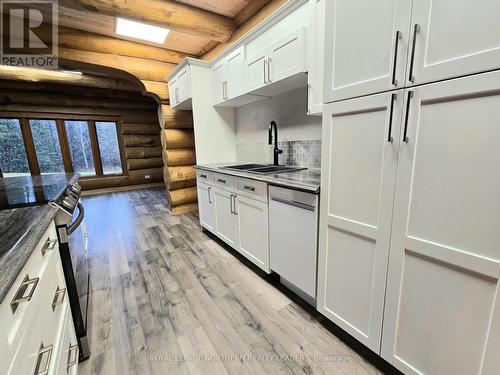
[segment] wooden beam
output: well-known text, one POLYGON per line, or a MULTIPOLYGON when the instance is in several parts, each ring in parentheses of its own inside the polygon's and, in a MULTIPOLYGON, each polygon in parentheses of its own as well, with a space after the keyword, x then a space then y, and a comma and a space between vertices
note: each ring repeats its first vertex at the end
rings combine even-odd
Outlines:
POLYGON ((14 80, 18 80, 30 82, 43 82, 86 87, 91 87, 131 91, 139 91, 139 85, 128 81, 100 76, 96 76, 87 74, 77 74, 60 71, 45 70, 19 67, 13 67, 2 65, 0 65, 0 79, 14 80))
POLYGON ((161 82, 145 80, 141 80, 141 81, 144 85, 146 93, 151 93, 157 95, 158 97, 161 101, 165 101, 169 99, 169 94, 168 85, 165 81, 161 82))
POLYGON ((233 19, 238 27, 244 24, 272 0, 253 0, 248 2, 248 4, 244 8, 239 11, 233 19))
POLYGON ((89 10, 113 16, 117 16, 136 20, 168 28, 190 34, 205 37, 222 42, 227 42, 235 29, 235 23, 229 18, 197 8, 167 0, 77 0, 89 10))
POLYGON ((81 62, 109 67, 125 71, 133 75, 141 80, 162 81, 169 75, 176 65, 171 63, 165 63, 157 61, 140 58, 107 54, 64 48, 58 48, 59 59, 81 62))
POLYGON ((207 53, 200 58, 207 61, 211 60, 221 53, 227 48, 236 42, 248 32, 256 26, 285 3, 289 0, 273 0, 269 3, 245 23, 239 28, 234 32, 229 41, 225 43, 221 43, 213 49, 207 53))

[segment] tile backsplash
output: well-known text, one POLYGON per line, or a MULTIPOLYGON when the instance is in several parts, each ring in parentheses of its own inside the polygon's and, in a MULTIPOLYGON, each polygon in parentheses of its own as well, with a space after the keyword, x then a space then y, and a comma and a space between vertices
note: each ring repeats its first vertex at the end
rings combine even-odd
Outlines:
MULTIPOLYGON (((280 164, 296 166, 302 166, 310 168, 320 168, 321 164, 321 140, 298 140, 294 141, 279 142, 278 147, 283 150, 283 154, 279 155, 279 160, 280 164)), ((236 146, 237 161, 244 163, 248 162, 269 163, 273 163, 273 146, 264 142, 256 143, 239 142, 236 146)))

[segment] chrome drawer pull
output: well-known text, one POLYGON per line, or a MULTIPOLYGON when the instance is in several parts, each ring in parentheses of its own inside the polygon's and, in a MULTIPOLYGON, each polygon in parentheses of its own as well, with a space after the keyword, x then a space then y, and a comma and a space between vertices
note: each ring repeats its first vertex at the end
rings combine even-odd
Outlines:
POLYGON ((13 299, 10 304, 11 306, 12 313, 15 313, 19 304, 21 303, 30 301, 34 293, 39 281, 38 277, 30 279, 28 273, 22 282, 19 287, 13 299), (29 292, 26 296, 25 293, 29 288, 29 292), (31 290, 30 288, 31 285, 31 290))
POLYGON ((218 178, 220 179, 216 180, 220 183, 226 184, 226 180, 218 178))
POLYGON ((47 375, 50 367, 51 358, 52 358, 53 345, 50 345, 46 347, 45 348, 42 341, 37 356, 37 360, 34 372, 34 375, 47 375))
POLYGON ((69 345, 68 353, 67 368, 67 372, 69 372, 70 368, 78 363, 78 345, 71 345, 71 342, 69 345))
POLYGON ((57 243, 57 239, 52 239, 52 241, 49 237, 46 242, 44 244, 41 250, 42 254, 42 257, 46 255, 44 254, 48 251, 53 251, 57 243))
POLYGON ((57 287, 53 300, 52 305, 52 310, 55 311, 56 306, 63 304, 66 294, 66 288, 61 288, 57 287))
POLYGON ((244 189, 247 190, 254 192, 255 192, 255 187, 248 186, 244 186, 244 189))
POLYGON ((208 177, 204 174, 200 174, 201 179, 202 178, 206 178, 205 179, 208 177))

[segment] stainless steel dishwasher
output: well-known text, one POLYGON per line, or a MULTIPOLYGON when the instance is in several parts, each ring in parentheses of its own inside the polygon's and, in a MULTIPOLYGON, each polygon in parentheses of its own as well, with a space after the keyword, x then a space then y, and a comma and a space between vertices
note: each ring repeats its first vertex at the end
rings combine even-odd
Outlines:
POLYGON ((294 290, 310 303, 314 303, 316 296, 317 257, 318 237, 318 216, 319 202, 318 195, 276 186, 269 186, 269 223, 270 245, 270 268, 280 276, 283 284, 294 290))

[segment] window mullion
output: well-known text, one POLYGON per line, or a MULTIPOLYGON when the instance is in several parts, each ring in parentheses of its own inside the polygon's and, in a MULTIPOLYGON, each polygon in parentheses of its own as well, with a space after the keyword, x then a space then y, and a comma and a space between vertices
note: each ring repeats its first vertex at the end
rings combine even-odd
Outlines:
POLYGON ((40 170, 32 134, 30 124, 28 118, 20 118, 21 131, 22 133, 25 149, 28 161, 29 168, 32 175, 36 176, 40 175, 40 170))
POLYGON ((66 130, 64 124, 64 120, 60 119, 56 120, 58 136, 64 165, 66 173, 71 173, 74 171, 72 163, 71 157, 66 130))
POLYGON ((89 133, 91 141, 93 157, 94 159, 94 163, 97 177, 98 176, 103 176, 103 170, 98 141, 97 136, 97 134, 94 120, 89 120, 88 123, 89 133))

